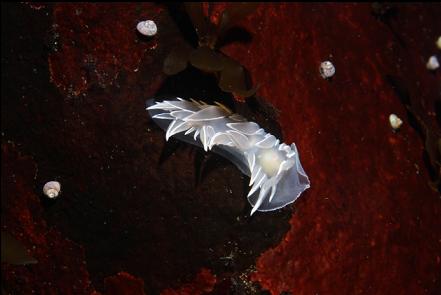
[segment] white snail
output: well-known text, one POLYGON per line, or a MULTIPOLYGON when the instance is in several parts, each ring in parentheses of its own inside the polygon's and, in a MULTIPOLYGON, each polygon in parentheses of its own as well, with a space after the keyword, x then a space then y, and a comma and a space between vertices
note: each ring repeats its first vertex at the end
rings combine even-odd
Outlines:
POLYGON ((151 37, 152 36, 156 35, 157 31, 157 27, 154 21, 150 20, 145 20, 147 21, 142 21, 137 24, 137 30, 143 35, 151 37))
POLYGON ((439 62, 436 56, 435 55, 431 55, 427 63, 426 64, 426 68, 433 71, 439 68, 440 66, 439 62))
POLYGON ((324 79, 328 79, 335 75, 336 70, 333 64, 329 61, 325 61, 320 64, 320 73, 321 75, 324 79))
POLYGON ((398 130, 401 126, 403 123, 403 122, 398 116, 394 114, 390 114, 389 119, 390 124, 393 129, 394 130, 398 130))
POLYGON ((188 101, 180 98, 173 100, 166 100, 161 102, 147 101, 147 109, 150 115, 157 124, 166 131, 166 140, 173 136, 181 140, 203 147, 205 151, 212 150, 230 160, 245 174, 249 176, 251 189, 248 195, 248 200, 253 207, 250 215, 257 211, 272 211, 283 207, 295 201, 303 191, 310 187, 310 182, 300 163, 298 151, 294 143, 290 145, 282 143, 272 135, 264 131, 258 124, 248 121, 240 115, 234 113, 222 104, 210 105, 203 102, 194 100, 188 101))
POLYGON ((61 185, 59 182, 55 181, 50 181, 45 184, 43 188, 43 193, 48 197, 52 199, 52 198, 56 198, 59 194, 61 190, 61 185))

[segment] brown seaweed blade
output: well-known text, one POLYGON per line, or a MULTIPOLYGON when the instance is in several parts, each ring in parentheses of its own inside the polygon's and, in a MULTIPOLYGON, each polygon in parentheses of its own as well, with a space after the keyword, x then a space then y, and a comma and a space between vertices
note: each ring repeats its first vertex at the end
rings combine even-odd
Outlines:
POLYGON ((212 24, 208 20, 205 16, 203 12, 202 2, 185 2, 185 8, 187 13, 190 17, 199 39, 199 45, 206 45, 213 46, 216 41, 216 34, 214 34, 214 28, 212 24))
POLYGON ((223 91, 227 92, 231 92, 238 95, 243 97, 247 97, 252 95, 256 92, 256 87, 248 89, 245 77, 245 70, 243 66, 233 60, 229 59, 225 59, 225 65, 220 75, 219 82, 219 86, 223 91))
POLYGON ((190 53, 190 49, 184 48, 174 48, 166 58, 164 61, 163 68, 163 72, 168 75, 174 75, 186 69, 190 53))
POLYGON ((190 63, 195 67, 203 71, 210 72, 216 72, 221 71, 224 67, 224 58, 219 54, 207 47, 203 46, 193 51, 190 57, 190 63))

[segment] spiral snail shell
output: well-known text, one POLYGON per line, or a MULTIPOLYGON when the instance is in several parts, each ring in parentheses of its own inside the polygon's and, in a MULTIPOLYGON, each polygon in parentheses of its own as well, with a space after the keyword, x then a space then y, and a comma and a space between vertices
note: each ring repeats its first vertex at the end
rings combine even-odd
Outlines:
POLYGON ((142 21, 137 24, 137 30, 143 35, 151 37, 152 36, 156 35, 157 31, 157 27, 154 21, 150 20, 145 20, 147 21, 142 21))
POLYGON ((52 199, 57 197, 59 194, 61 190, 61 185, 59 182, 55 181, 50 181, 46 183, 43 188, 43 193, 48 197, 52 199))

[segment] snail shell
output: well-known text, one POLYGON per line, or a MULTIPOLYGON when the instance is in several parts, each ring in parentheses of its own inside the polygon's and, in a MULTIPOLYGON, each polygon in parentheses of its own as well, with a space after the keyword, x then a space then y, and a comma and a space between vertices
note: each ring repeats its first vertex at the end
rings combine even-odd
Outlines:
POLYGON ((61 190, 61 185, 59 182, 55 181, 50 181, 45 184, 43 188, 43 193, 48 197, 52 199, 52 198, 56 198, 59 194, 61 190))
POLYGON ((320 64, 320 73, 321 75, 324 79, 328 79, 335 75, 336 70, 333 64, 329 61, 325 61, 320 64))
POLYGON ((403 122, 398 116, 394 114, 390 114, 389 119, 390 124, 393 129, 394 130, 398 130, 401 126, 403 123, 403 122))
POLYGON ((157 31, 157 27, 154 21, 150 20, 145 20, 147 21, 142 21, 137 24, 137 30, 143 35, 151 37, 152 36, 156 35, 157 31))
POLYGON ((439 62, 436 56, 434 55, 432 56, 431 56, 426 64, 426 68, 429 70, 433 71, 439 68, 440 66, 439 62))

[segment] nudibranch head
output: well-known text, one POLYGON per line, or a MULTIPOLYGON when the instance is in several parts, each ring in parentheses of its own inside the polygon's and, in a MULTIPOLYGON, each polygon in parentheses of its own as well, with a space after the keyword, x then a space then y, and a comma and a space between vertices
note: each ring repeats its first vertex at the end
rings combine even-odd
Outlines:
POLYGON ((200 101, 177 99, 158 102, 149 101, 147 108, 153 119, 161 127, 166 130, 166 141, 172 136, 203 147, 205 151, 212 150, 224 156, 233 162, 241 171, 249 176, 251 189, 248 195, 248 199, 252 207, 251 215, 256 211, 269 211, 281 208, 295 201, 303 191, 310 187, 310 182, 300 163, 299 157, 295 143, 290 146, 279 141, 275 136, 264 131, 258 124, 248 121, 240 115, 234 113, 226 107, 219 103, 213 106, 200 101))

